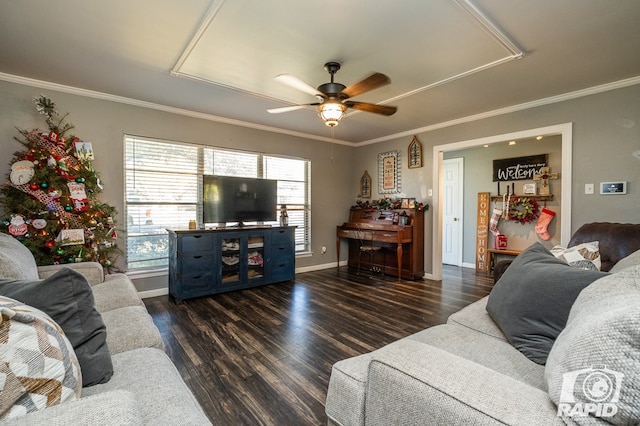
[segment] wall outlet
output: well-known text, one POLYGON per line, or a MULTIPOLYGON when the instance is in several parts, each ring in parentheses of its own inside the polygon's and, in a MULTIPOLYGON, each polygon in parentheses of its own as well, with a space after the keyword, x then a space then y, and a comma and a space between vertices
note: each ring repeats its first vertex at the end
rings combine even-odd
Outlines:
POLYGON ((326 253, 327 249, 325 246, 322 246, 321 249, 321 254, 325 255, 324 254, 326 253))
POLYGON ((585 184, 585 194, 594 194, 594 184, 590 184, 585 184))

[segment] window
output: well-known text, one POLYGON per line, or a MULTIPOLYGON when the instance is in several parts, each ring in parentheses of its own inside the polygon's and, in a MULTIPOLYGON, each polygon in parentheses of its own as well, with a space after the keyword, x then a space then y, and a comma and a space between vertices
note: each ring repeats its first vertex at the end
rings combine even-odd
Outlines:
POLYGON ((190 219, 202 224, 202 175, 207 174, 264 178, 278 180, 278 210, 285 203, 289 214, 289 224, 297 226, 295 234, 296 252, 308 251, 310 247, 310 160, 274 156, 252 152, 239 151, 130 136, 125 136, 125 180, 126 248, 128 269, 160 267, 168 265, 168 245, 167 228, 186 228, 190 219))

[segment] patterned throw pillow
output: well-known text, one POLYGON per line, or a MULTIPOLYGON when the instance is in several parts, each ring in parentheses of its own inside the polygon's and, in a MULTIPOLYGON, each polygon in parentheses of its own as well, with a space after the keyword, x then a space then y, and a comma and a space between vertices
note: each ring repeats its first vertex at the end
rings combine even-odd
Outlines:
POLYGON ((601 260, 599 250, 599 241, 594 241, 592 242, 583 243, 569 248, 565 248, 561 246, 555 246, 550 250, 554 255, 557 258, 562 260, 571 266, 583 269, 593 270, 597 271, 601 270, 601 260))
POLYGON ((41 311, 9 298, 0 295, 0 420, 19 416, 80 398, 82 383, 80 367, 72 346, 58 325, 41 311))

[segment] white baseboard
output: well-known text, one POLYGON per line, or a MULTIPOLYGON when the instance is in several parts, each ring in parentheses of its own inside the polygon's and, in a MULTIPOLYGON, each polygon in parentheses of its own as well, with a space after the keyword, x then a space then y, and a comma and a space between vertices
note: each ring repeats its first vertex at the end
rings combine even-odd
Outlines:
MULTIPOLYGON (((296 268, 295 272, 298 273, 309 272, 327 269, 335 268, 336 267, 336 263, 334 260, 334 262, 317 265, 312 265, 312 266, 296 268)), ((341 261, 339 262, 339 266, 343 266, 347 265, 347 261, 345 260, 346 261, 341 261)))
POLYGON ((150 290, 139 292, 138 293, 138 294, 142 299, 168 295, 168 286, 167 288, 163 288, 150 290))

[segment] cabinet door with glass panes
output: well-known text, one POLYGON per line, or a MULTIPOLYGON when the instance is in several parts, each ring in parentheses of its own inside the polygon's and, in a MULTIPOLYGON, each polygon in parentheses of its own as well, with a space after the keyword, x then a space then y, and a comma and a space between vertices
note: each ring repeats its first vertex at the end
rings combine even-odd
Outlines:
POLYGON ((266 237, 265 233, 259 231, 255 233, 247 232, 226 232, 218 235, 220 246, 221 262, 219 288, 221 290, 255 285, 266 279, 265 251, 266 237))

